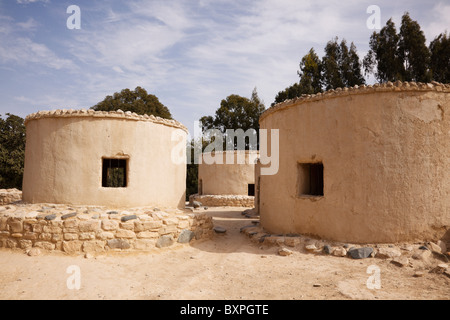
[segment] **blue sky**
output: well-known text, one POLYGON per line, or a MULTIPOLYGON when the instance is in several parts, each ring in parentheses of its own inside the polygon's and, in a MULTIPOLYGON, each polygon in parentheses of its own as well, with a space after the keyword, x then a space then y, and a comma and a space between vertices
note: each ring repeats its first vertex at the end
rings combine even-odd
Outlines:
POLYGON ((90 108, 108 95, 126 88, 144 87, 148 92, 156 95, 170 110, 175 119, 192 129, 194 121, 205 115, 213 115, 222 100, 232 93, 250 97, 253 88, 257 86, 258 94, 269 108, 277 92, 298 81, 297 71, 300 59, 312 46, 321 57, 326 42, 337 36, 355 44, 361 58, 367 53, 370 34, 374 31, 367 28, 366 21, 371 15, 365 12, 369 5, 378 5, 381 10, 381 26, 392 16, 398 28, 402 14, 407 10, 413 19, 418 21, 425 33, 428 43, 440 33, 450 29, 450 3, 446 1, 364 1, 234 0, 132 0, 128 1, 108 0, 0 0, 0 114, 11 113, 24 117, 28 114, 41 110, 90 108), (81 29, 68 30, 66 22, 71 15, 65 12, 70 5, 78 5, 81 11, 81 29))

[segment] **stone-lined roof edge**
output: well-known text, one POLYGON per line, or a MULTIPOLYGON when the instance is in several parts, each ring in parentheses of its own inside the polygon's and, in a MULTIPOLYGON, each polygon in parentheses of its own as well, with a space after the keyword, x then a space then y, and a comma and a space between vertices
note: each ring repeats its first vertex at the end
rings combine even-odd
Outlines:
POLYGON ((365 85, 350 87, 332 89, 322 93, 307 95, 303 95, 297 98, 286 100, 269 108, 262 113, 259 120, 260 121, 269 115, 274 113, 303 103, 350 95, 355 95, 379 92, 401 92, 414 91, 421 92, 432 91, 450 93, 450 84, 445 84, 433 81, 432 83, 408 82, 397 81, 395 82, 378 83, 373 85, 365 85))
POLYGON ((113 111, 97 111, 90 109, 81 109, 77 110, 71 109, 57 109, 59 110, 45 111, 41 111, 27 115, 25 119, 25 126, 29 121, 44 118, 60 118, 83 117, 101 118, 122 119, 136 121, 144 121, 151 122, 168 126, 181 129, 188 133, 188 129, 184 125, 179 122, 175 120, 166 119, 152 115, 138 115, 137 113, 133 113, 129 111, 125 112, 121 110, 113 111))

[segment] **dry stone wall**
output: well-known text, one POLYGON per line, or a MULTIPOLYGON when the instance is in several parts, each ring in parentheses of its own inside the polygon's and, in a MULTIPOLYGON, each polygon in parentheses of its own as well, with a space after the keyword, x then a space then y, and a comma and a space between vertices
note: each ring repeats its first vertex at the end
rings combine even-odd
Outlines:
POLYGON ((201 203, 202 206, 209 207, 219 207, 223 206, 230 207, 247 207, 254 208, 254 196, 232 195, 201 195, 195 194, 190 196, 190 203, 192 206, 194 201, 201 203))
POLYGON ((103 208, 74 208, 58 205, 44 205, 40 208, 35 205, 9 205, 0 207, 0 247, 25 249, 38 248, 46 250, 60 250, 70 254, 93 253, 100 253, 112 250, 132 250, 145 251, 170 246, 176 243, 188 243, 194 240, 206 239, 211 236, 213 227, 212 218, 203 212, 187 212, 180 210, 174 211, 169 213, 158 209, 146 208, 132 209, 125 211, 108 210, 103 208))
POLYGON ((22 193, 20 190, 13 188, 15 189, 0 189, 0 205, 3 205, 8 204, 14 202, 21 201, 22 199, 22 193))

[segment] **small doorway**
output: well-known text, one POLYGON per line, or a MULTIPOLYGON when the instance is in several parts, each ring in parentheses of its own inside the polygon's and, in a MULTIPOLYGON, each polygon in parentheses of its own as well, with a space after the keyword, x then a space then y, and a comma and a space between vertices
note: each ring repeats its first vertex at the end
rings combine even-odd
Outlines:
POLYGON ((255 196, 255 184, 248 184, 248 196, 255 196))

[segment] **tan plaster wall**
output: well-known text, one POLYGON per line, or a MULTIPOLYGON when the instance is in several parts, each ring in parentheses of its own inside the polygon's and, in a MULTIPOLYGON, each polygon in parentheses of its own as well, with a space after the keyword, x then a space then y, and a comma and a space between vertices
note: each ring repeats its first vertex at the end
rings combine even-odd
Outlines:
POLYGON ((202 186, 202 195, 248 195, 248 184, 255 184, 254 175, 255 160, 258 158, 258 151, 225 151, 223 152, 216 152, 212 155, 222 159, 222 164, 207 164, 204 160, 204 154, 201 154, 202 160, 199 166, 198 176, 199 186, 200 189, 200 182, 202 186), (245 157, 245 164, 238 164, 238 154, 245 157), (234 159, 232 164, 228 164, 226 160, 227 154, 234 159))
POLYGON ((184 129, 152 122, 127 119, 123 117, 112 118, 104 117, 96 113, 97 117, 89 116, 78 117, 74 116, 34 118, 26 122, 27 135, 23 187, 23 200, 32 203, 54 203, 100 205, 120 207, 139 206, 184 207, 186 164, 176 164, 171 161, 171 150, 179 141, 171 141, 171 132, 180 131, 185 144, 186 134, 184 129), (118 157, 128 157, 127 188, 102 188, 102 158, 118 157))
POLYGON ((410 90, 408 85, 408 91, 397 88, 383 91, 369 90, 354 90, 357 92, 301 99, 280 105, 265 113, 260 120, 261 129, 279 129, 280 143, 280 165, 278 173, 272 176, 261 176, 259 208, 262 226, 271 233, 303 233, 343 242, 366 243, 392 242, 443 237, 450 227, 450 96, 449 89, 431 90, 410 90), (324 162, 324 197, 300 197, 297 193, 299 178, 297 166, 298 162, 324 162))

